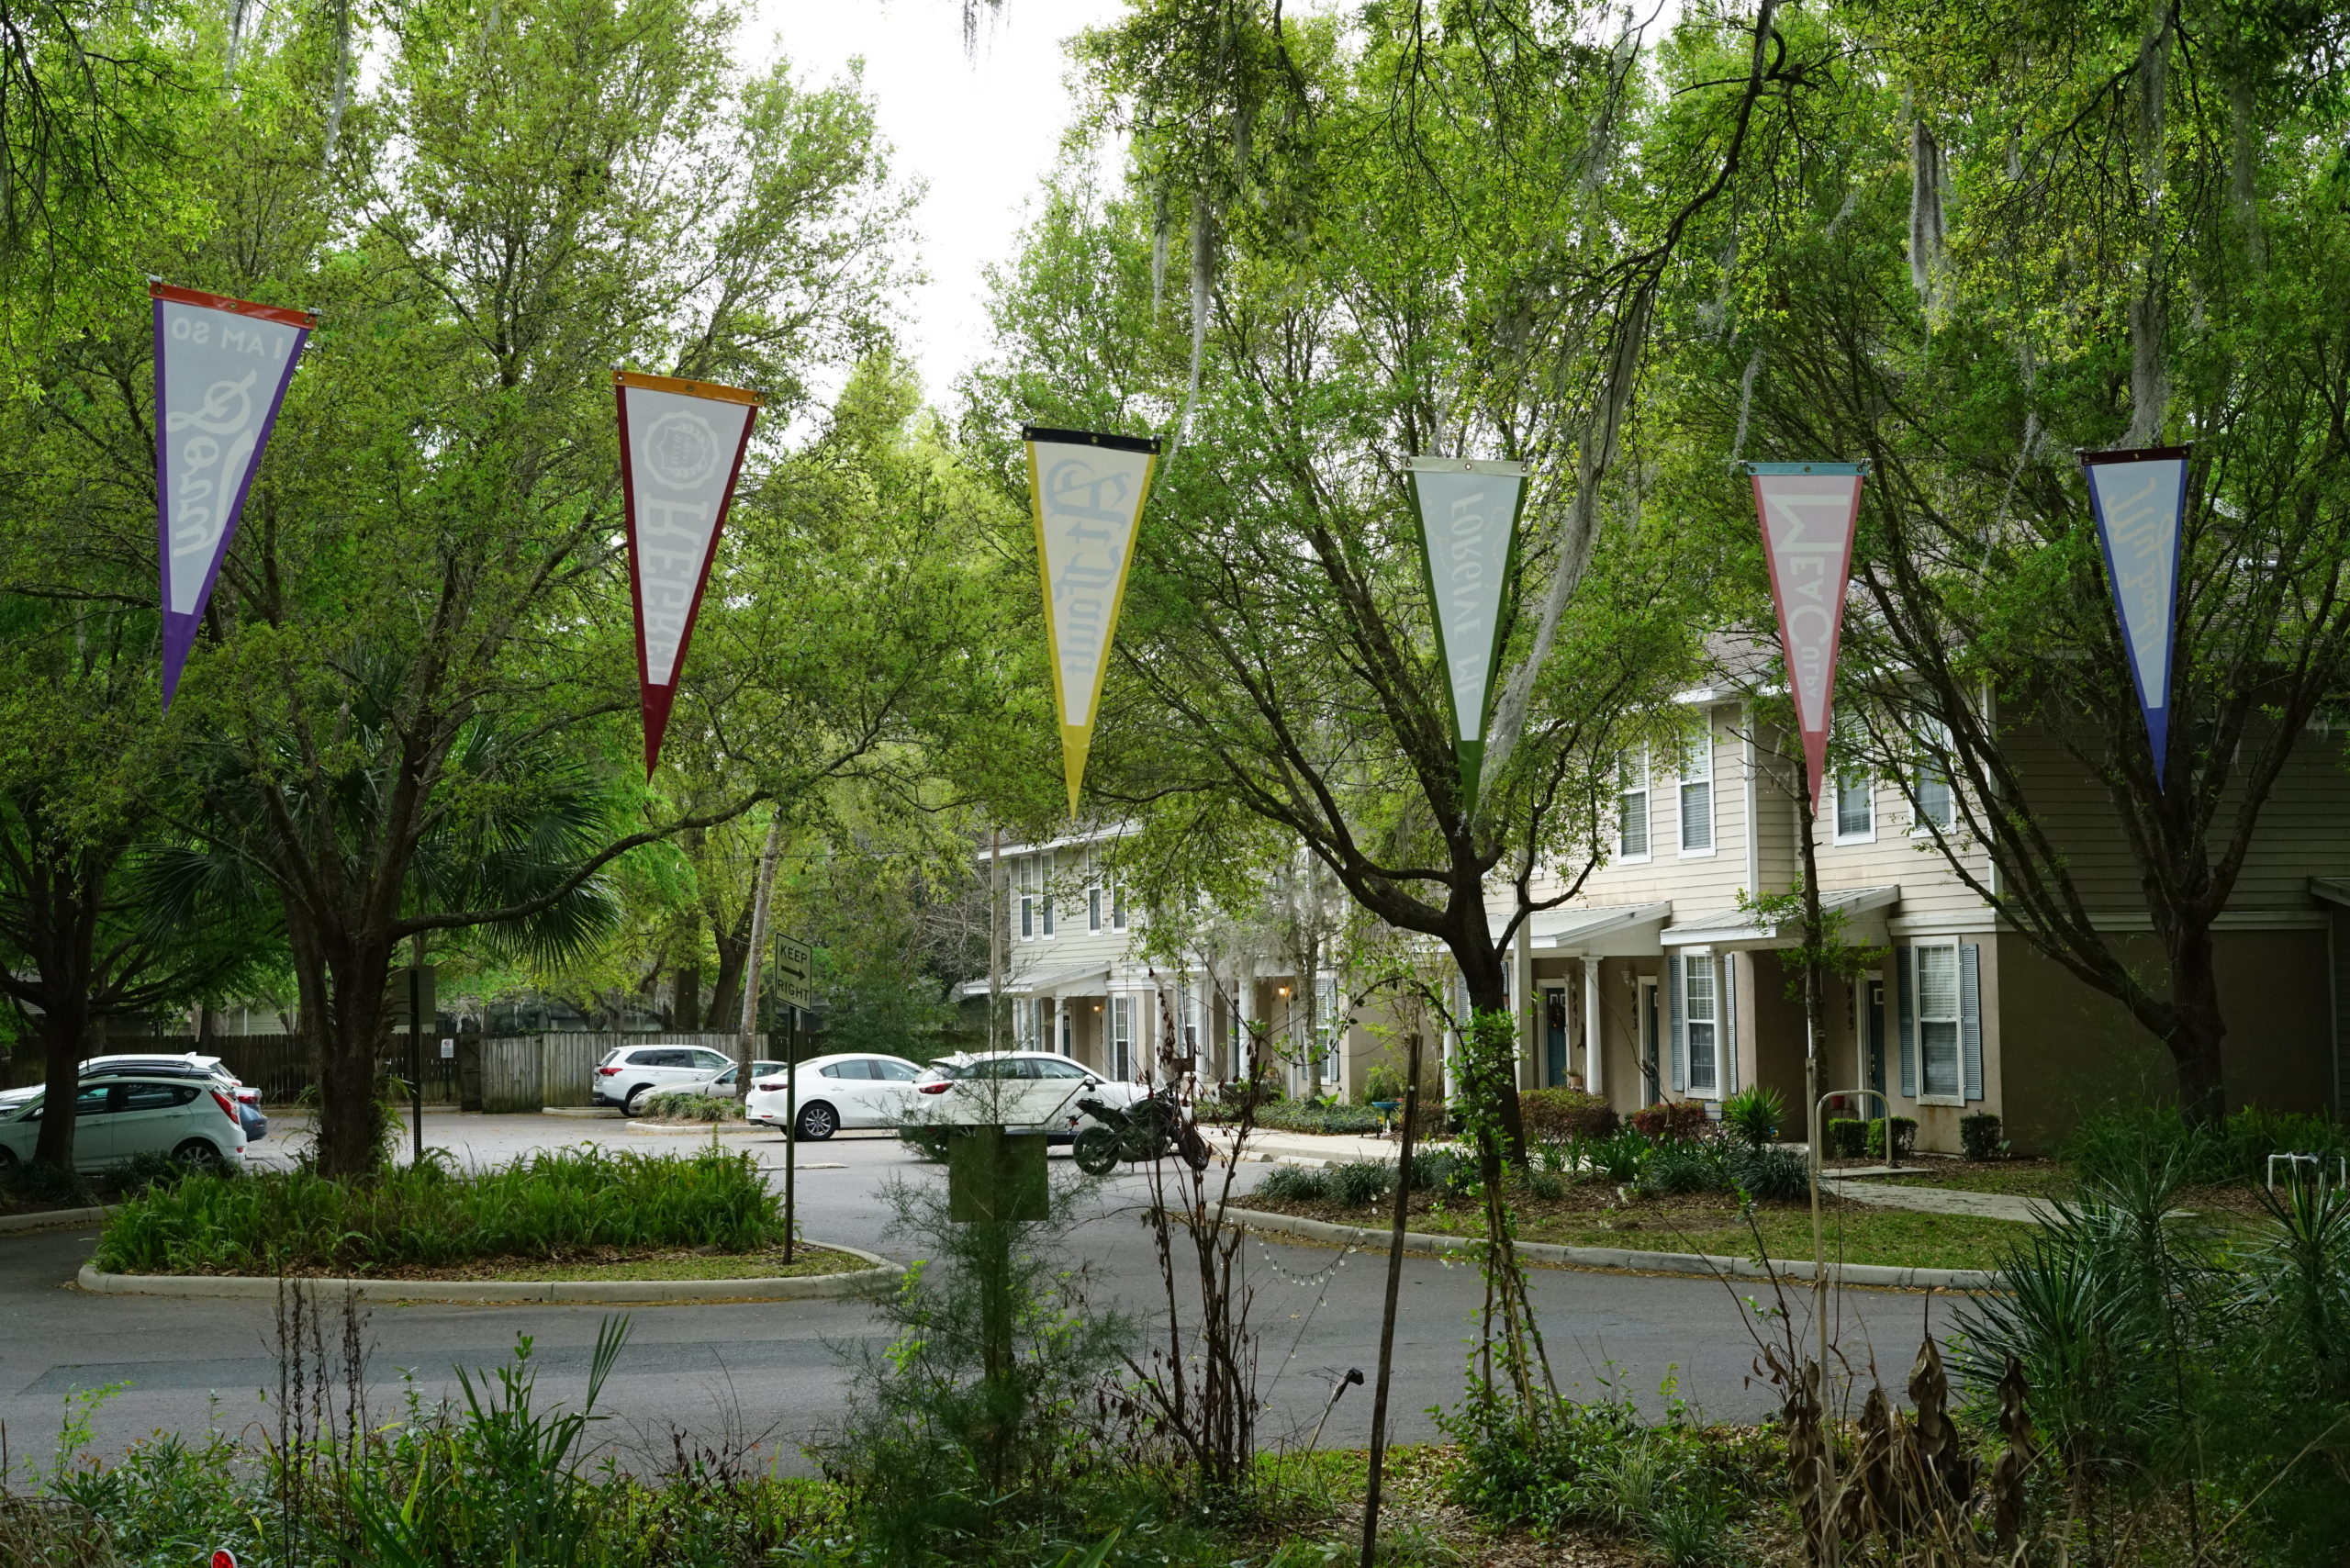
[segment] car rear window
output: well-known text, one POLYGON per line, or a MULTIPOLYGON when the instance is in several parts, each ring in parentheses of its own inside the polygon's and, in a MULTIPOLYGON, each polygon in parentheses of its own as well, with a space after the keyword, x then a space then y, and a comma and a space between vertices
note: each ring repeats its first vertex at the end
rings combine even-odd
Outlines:
POLYGON ((624 1047, 615 1047, 607 1053, 599 1065, 612 1065, 625 1055, 626 1051, 624 1047))
POLYGON ((123 1086, 119 1109, 124 1112, 157 1110, 188 1104, 196 1097, 198 1091, 195 1086, 151 1083, 130 1083, 123 1086))

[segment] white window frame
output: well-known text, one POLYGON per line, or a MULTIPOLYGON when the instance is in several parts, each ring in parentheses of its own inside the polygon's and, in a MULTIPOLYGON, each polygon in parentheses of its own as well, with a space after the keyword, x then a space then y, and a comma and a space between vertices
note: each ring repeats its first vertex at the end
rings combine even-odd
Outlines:
POLYGON ((1863 765, 1853 764, 1839 770, 1835 776, 1832 795, 1832 842, 1839 846, 1874 843, 1876 836, 1876 798, 1875 780, 1863 765), (1845 795, 1848 790, 1856 790, 1865 799, 1866 828, 1857 831, 1847 830, 1844 822, 1845 795))
POLYGON ((1129 928, 1129 913, 1123 884, 1113 883, 1109 890, 1111 906, 1110 918, 1111 930, 1123 932, 1129 928))
POLYGON ((1715 746, 1710 714, 1702 716, 1697 733, 1684 740, 1677 765, 1676 802, 1676 834, 1681 859, 1712 857, 1717 852, 1715 798, 1715 746), (1689 842, 1689 830, 1693 819, 1689 805, 1692 789, 1702 787, 1706 802, 1703 813, 1705 845, 1693 847, 1689 842))
POLYGON ((1111 999, 1109 1069, 1115 1081, 1125 1082, 1133 1081, 1134 1061, 1134 1024, 1136 1000, 1131 995, 1120 995, 1111 999))
POLYGON ((1912 1009, 1916 1037, 1918 1104, 1961 1106, 1964 1105, 1964 1065, 1963 1028, 1964 1001, 1961 991, 1964 982, 1956 939, 1914 943, 1912 953, 1912 1009), (1929 954, 1946 956, 1948 966, 1948 1014, 1929 1015, 1926 975, 1929 954), (1933 1085, 1928 1045, 1930 1025, 1947 1027, 1949 1078, 1948 1091, 1938 1091, 1933 1085))
POLYGON ((1315 1026, 1319 1034, 1320 1061, 1319 1078, 1326 1091, 1340 1088, 1343 1072, 1341 1044, 1344 1031, 1338 1017, 1340 1001, 1337 976, 1324 975, 1318 981, 1315 1026))
POLYGON ((1619 754, 1616 793, 1617 801, 1617 861, 1628 864, 1646 863, 1651 859, 1654 845, 1653 782, 1648 747, 1644 742, 1619 754), (1636 852, 1626 847, 1627 810, 1637 801, 1640 814, 1641 829, 1641 848, 1636 852))
MULTIPOLYGON (((1911 833, 1913 836, 1930 836, 1938 830, 1946 835, 1953 830, 1958 821, 1955 784, 1939 768, 1931 755, 1921 746, 1910 765, 1908 793, 1911 814, 1911 833), (1942 819, 1935 822, 1925 810, 1925 789, 1930 778, 1943 793, 1942 819)), ((1930 736, 1947 748, 1947 732, 1937 725, 1930 736)))
POLYGON ((1683 955, 1681 1007, 1686 1095, 1691 1099, 1715 1101, 1723 1098, 1720 1047, 1722 1033, 1721 1005, 1723 990, 1715 958, 1683 955), (1698 1032, 1702 1026, 1706 1031, 1708 1081, 1701 1085, 1698 1081, 1698 1032), (1702 976, 1705 983, 1707 1017, 1697 1016, 1697 979, 1702 976))
POLYGON ((1088 932, 1097 934, 1103 930, 1104 915, 1102 907, 1103 890, 1099 885, 1087 889, 1088 932))
POLYGON ((1018 936, 1021 941, 1035 941, 1036 935, 1035 884, 1036 856, 1026 855, 1017 857, 1014 863, 1014 879, 1018 893, 1018 936))
POLYGON ((1055 936, 1055 890, 1053 885, 1056 871, 1055 857, 1051 852, 1045 852, 1036 857, 1041 866, 1040 891, 1041 904, 1041 928, 1038 939, 1050 940, 1055 936))

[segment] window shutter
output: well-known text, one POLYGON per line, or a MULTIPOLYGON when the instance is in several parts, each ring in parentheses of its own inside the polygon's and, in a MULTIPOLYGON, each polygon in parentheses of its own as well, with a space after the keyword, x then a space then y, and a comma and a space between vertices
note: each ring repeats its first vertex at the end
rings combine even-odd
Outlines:
POLYGON ((1960 978, 1960 1022, 1963 1097, 1971 1103, 1985 1099, 1979 983, 1979 945, 1963 944, 1958 948, 1960 978))
POLYGON ((1913 1098, 1917 1095, 1917 1056, 1914 996, 1915 992, 1914 948, 1896 947, 1894 954, 1895 984, 1897 992, 1899 1069, 1899 1093, 1913 1098))
POLYGON ((1665 963, 1668 993, 1669 1087, 1674 1093, 1684 1092, 1687 1087, 1687 1064, 1686 1036, 1682 999, 1684 957, 1676 954, 1668 957, 1665 963))

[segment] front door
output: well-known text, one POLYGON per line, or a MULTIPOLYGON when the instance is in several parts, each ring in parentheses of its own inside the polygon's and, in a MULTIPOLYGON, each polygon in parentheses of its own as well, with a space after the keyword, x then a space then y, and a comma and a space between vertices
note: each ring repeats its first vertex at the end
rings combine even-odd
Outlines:
POLYGON ((1886 1089, 1885 982, 1871 978, 1867 982, 1867 1004, 1865 1024, 1867 1047, 1867 1087, 1883 1095, 1886 1089))
POLYGON ((1659 1000, 1659 980, 1652 977, 1644 977, 1639 981, 1638 1023, 1639 1040, 1639 1060, 1644 1081, 1645 1103, 1655 1103, 1663 1098, 1661 1065, 1661 1047, 1662 1036, 1662 1022, 1659 1000))
POLYGON ((1563 988, 1550 987, 1542 991, 1545 1048, 1545 1070, 1543 1081, 1546 1086, 1558 1087, 1566 1084, 1569 1071, 1567 996, 1563 988))

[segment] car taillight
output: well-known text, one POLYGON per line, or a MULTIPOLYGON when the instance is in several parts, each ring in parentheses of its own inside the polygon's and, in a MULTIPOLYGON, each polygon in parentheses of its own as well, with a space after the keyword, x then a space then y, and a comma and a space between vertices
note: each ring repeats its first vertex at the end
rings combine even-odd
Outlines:
POLYGON ((759 1081, 754 1084, 755 1091, 763 1092, 780 1092, 786 1087, 784 1081, 778 1079, 759 1081))
POLYGON ((212 1098, 232 1123, 241 1127, 241 1124, 233 1100, 228 1095, 217 1090, 209 1091, 212 1098))
POLYGON ((599 1076, 616 1076, 621 1070, 616 1066, 600 1066, 595 1070, 599 1076))
POLYGON ((919 1092, 927 1094, 939 1094, 947 1092, 953 1085, 948 1081, 939 1081, 919 1086, 919 1092))

